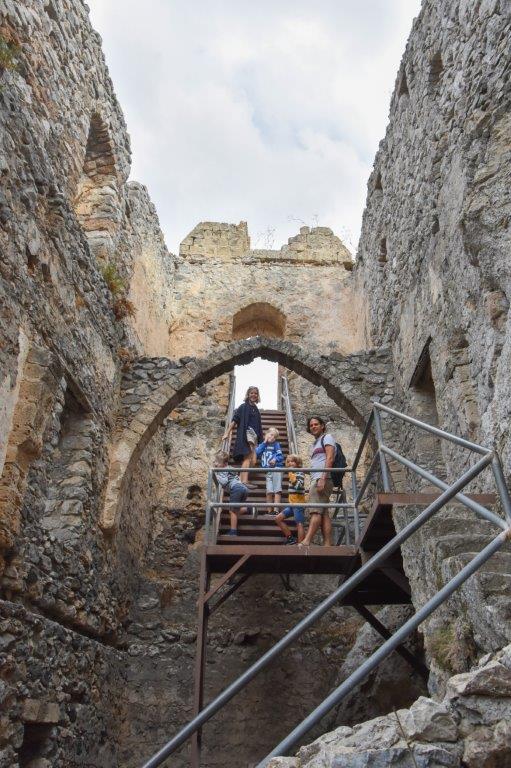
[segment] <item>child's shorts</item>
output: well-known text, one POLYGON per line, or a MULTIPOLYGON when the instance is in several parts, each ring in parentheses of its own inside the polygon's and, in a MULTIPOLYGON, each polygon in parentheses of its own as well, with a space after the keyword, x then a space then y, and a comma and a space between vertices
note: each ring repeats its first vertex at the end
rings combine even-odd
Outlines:
POLYGON ((283 509, 284 519, 291 518, 292 516, 297 524, 305 524, 305 519, 304 508, 299 506, 289 506, 283 509))
POLYGON ((266 475, 266 489, 267 493, 280 493, 282 490, 282 472, 267 472, 266 475))
MULTIPOLYGON (((245 501, 249 492, 247 488, 243 483, 239 482, 232 485, 230 489, 229 501, 235 503, 241 503, 245 501)), ((233 511, 239 511, 239 507, 237 509, 233 511)))

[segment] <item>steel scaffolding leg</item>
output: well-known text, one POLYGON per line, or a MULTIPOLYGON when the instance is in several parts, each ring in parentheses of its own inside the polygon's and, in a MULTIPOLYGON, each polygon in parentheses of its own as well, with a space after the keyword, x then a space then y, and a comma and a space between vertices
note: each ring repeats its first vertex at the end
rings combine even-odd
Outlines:
MULTIPOLYGON (((199 583, 198 616, 194 686, 193 717, 197 716, 203 707, 204 681, 207 634, 207 626, 209 615, 209 607, 205 598, 209 588, 210 575, 208 569, 205 549, 203 549, 201 556, 199 583)), ((191 746, 191 768, 199 768, 202 736, 202 729, 198 729, 192 737, 191 746)))

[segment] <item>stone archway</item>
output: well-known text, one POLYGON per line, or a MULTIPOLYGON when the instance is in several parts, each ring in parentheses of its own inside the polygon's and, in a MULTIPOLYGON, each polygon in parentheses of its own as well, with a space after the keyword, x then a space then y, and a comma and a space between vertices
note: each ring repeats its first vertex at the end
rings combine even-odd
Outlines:
POLYGON ((202 358, 183 357, 176 361, 165 358, 144 358, 134 364, 132 371, 127 377, 129 394, 125 399, 119 421, 119 430, 111 454, 105 501, 99 525, 106 534, 112 534, 117 530, 123 493, 129 481, 134 465, 151 438, 170 412, 198 388, 229 371, 236 365, 249 363, 258 356, 277 362, 320 387, 324 388, 331 399, 340 406, 358 428, 363 431, 372 396, 391 398, 392 376, 391 359, 387 350, 377 350, 345 356, 335 354, 331 356, 311 354, 294 343, 272 338, 254 337, 249 339, 233 342, 202 358), (143 375, 137 376, 139 366, 143 375))

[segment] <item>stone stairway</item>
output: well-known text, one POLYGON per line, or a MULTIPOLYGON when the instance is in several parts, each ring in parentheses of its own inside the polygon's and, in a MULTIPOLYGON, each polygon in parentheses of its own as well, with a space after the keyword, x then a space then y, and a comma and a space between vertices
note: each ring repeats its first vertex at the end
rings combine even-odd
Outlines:
MULTIPOLYGON (((439 586, 453 577, 494 537, 496 530, 490 523, 476 518, 473 513, 452 505, 445 508, 419 532, 416 541, 403 546, 405 568, 413 587, 414 599, 420 603, 433 594, 439 586)), ((511 603, 509 598, 511 587, 511 544, 507 543, 465 583, 451 600, 451 608, 460 619, 470 623, 477 646, 488 651, 493 651, 511 641, 511 603)))
MULTIPOLYGON (((238 537, 232 537, 227 535, 230 526, 228 511, 223 511, 221 518, 221 523, 217 543, 234 545, 240 543, 240 538, 245 544, 268 545, 282 545, 285 541, 274 521, 274 516, 260 509, 255 516, 248 514, 239 517, 238 530, 238 537)), ((279 430, 279 442, 285 457, 290 451, 285 412, 276 410, 261 410, 263 433, 272 426, 279 430)), ((249 482, 257 487, 249 492, 248 502, 250 508, 250 502, 264 502, 266 498, 265 473, 250 473, 249 482)), ((283 475, 283 483, 282 502, 287 502, 287 476, 283 475)), ((236 438, 236 427, 232 435, 230 453, 230 465, 234 464, 234 459, 232 451, 236 438)), ((291 530, 295 530, 296 526, 292 520, 289 524, 291 530)))

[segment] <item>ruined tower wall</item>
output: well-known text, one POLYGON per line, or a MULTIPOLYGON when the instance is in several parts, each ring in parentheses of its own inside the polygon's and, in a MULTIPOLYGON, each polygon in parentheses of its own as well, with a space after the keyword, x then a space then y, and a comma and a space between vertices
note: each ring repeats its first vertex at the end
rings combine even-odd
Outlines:
POLYGON ((171 258, 163 242, 155 211, 143 186, 127 182, 130 165, 129 137, 104 61, 99 35, 91 29, 86 4, 64 0, 3 2, 0 9, 1 41, 13 43, 13 66, 0 70, 0 534, 1 612, 6 683, 0 745, 1 763, 14 766, 37 758, 39 766, 75 766, 85 751, 96 765, 116 765, 117 728, 122 726, 124 658, 121 630, 136 574, 132 567, 144 533, 140 528, 109 546, 99 528, 98 521, 122 369, 135 355, 168 353, 168 306, 162 296, 169 293, 172 277, 171 258))
MULTIPOLYGON (((509 305, 511 281, 509 254, 511 242, 510 157, 511 132, 509 70, 509 39, 511 24, 509 3, 496 1, 472 3, 427 0, 415 22, 400 66, 391 103, 389 126, 377 154, 368 185, 368 195, 354 279, 367 300, 366 332, 373 345, 391 344, 396 378, 395 406, 489 447, 495 446, 504 459, 506 476, 511 478, 510 402, 509 375, 511 344, 509 305)), ((452 511, 404 547, 405 566, 412 581, 415 604, 421 604, 436 587, 438 574, 443 578, 459 569, 465 555, 479 550, 494 528, 476 521, 473 514, 452 511)), ((425 638, 436 638, 443 629, 466 639, 459 654, 462 669, 482 649, 498 648, 511 639, 500 593, 507 569, 503 560, 489 568, 489 575, 474 578, 453 603, 451 615, 441 617, 425 638)), ((467 452, 403 428, 399 446, 451 480, 472 461, 467 452)), ((489 471, 470 488, 489 489, 492 481, 489 471)), ((402 512, 395 517, 401 525, 409 518, 402 512)))

